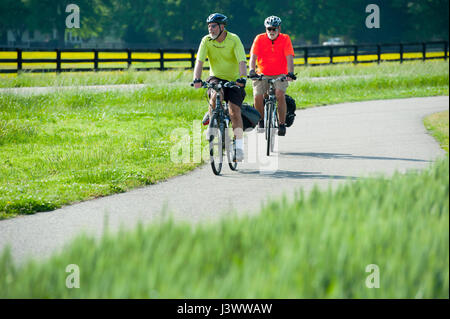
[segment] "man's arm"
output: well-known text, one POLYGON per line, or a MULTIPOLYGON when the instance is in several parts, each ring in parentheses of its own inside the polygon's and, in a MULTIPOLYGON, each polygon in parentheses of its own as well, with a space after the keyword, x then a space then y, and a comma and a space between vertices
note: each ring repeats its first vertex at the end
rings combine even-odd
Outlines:
POLYGON ((247 66, 246 61, 243 61, 239 62, 239 69, 240 77, 246 77, 247 75, 247 66))
POLYGON ((197 59, 196 62, 194 70, 194 79, 199 78, 197 79, 201 79, 203 68, 203 61, 201 61, 197 59))
POLYGON ((250 59, 250 63, 249 61, 250 66, 250 70, 254 70, 256 69, 256 65, 257 55, 253 54, 251 54, 250 59))
POLYGON ((289 56, 286 56, 287 61, 288 73, 293 73, 294 71, 294 57, 291 55, 287 55, 289 56))
MULTIPOLYGON (((198 49, 196 63, 194 69, 194 80, 197 79, 201 79, 203 68, 204 61, 206 61, 206 58, 208 54, 207 49, 205 42, 207 37, 203 37, 198 49)), ((198 83, 194 83, 194 87, 196 88, 200 88, 201 87, 201 83, 199 81, 198 83)))
MULTIPOLYGON (((293 55, 288 55, 287 57, 286 55, 287 63, 288 73, 289 73, 293 74, 294 70, 294 59, 293 55)), ((288 81, 292 81, 293 79, 290 77, 288 77, 288 81)))
MULTIPOLYGON (((203 67, 204 62, 197 59, 196 62, 194 70, 194 76, 193 80, 197 79, 201 79, 201 78, 203 67)), ((201 83, 199 81, 198 83, 194 83, 194 87, 196 88, 200 88, 201 87, 201 83)))
POLYGON ((247 73, 247 68, 246 61, 243 61, 239 62, 239 69, 240 79, 236 84, 244 88, 246 79, 247 73), (243 83, 239 83, 240 80, 243 80, 245 82, 243 83))

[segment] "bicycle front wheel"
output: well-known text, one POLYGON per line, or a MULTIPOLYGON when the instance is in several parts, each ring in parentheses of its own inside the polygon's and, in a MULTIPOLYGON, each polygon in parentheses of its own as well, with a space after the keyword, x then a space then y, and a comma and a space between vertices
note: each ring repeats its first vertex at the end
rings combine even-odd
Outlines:
POLYGON ((273 140, 273 119, 272 121, 273 113, 273 105, 270 103, 267 107, 267 116, 265 126, 266 133, 267 145, 266 155, 269 156, 270 156, 271 146, 271 144, 273 140))
POLYGON ((271 128, 272 126, 271 132, 270 147, 270 151, 273 152, 274 152, 275 141, 277 137, 278 131, 278 120, 276 108, 274 107, 272 111, 272 118, 271 116, 272 123, 271 128))
POLYGON ((221 171, 222 167, 223 160, 224 138, 222 125, 219 126, 217 123, 217 119, 214 115, 210 122, 209 133, 210 133, 209 138, 210 163, 214 174, 219 175, 221 171))

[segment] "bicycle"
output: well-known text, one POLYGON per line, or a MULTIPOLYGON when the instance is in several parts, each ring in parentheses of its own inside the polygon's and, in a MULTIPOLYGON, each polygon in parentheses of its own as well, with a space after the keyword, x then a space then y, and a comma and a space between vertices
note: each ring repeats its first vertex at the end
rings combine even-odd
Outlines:
MULTIPOLYGON (((211 89, 217 92, 216 97, 216 107, 212 110, 212 114, 209 123, 208 131, 212 133, 212 135, 208 136, 210 159, 212 170, 215 175, 220 175, 222 167, 224 149, 226 153, 229 166, 232 171, 237 170, 236 151, 236 145, 235 136, 231 141, 228 130, 230 121, 231 122, 227 103, 222 104, 220 93, 221 89, 225 87, 229 88, 240 87, 233 82, 220 83, 210 83, 202 81, 202 88, 211 89)), ((191 83, 191 87, 195 84, 191 83)))
POLYGON ((267 141, 267 148, 266 152, 267 156, 270 156, 270 152, 274 152, 275 138, 278 128, 279 122, 278 118, 277 105, 277 101, 275 93, 275 89, 274 84, 278 81, 287 81, 285 74, 279 77, 274 79, 267 77, 263 75, 257 75, 249 78, 261 81, 264 80, 268 80, 269 86, 269 94, 268 98, 265 98, 264 105, 264 118, 265 138, 267 141))

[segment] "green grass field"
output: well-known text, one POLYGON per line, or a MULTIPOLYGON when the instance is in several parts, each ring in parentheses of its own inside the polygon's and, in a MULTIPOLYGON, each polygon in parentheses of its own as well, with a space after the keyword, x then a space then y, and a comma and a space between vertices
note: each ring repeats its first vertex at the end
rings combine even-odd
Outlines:
MULTIPOLYGON (((118 73, 42 75, 24 74, 10 80, 5 86, 31 86, 45 83, 58 86, 67 85, 146 83, 149 87, 135 92, 120 92, 114 91, 99 93, 80 90, 73 90, 37 96, 0 95, 0 219, 42 211, 52 210, 66 204, 115 193, 150 184, 191 170, 201 163, 175 163, 170 160, 170 149, 181 139, 172 135, 176 128, 186 129, 192 134, 194 120, 201 120, 207 107, 204 91, 192 89, 188 84, 193 76, 190 71, 155 72, 122 72, 118 73)), ((288 93, 295 98, 299 108, 342 102, 420 96, 448 95, 448 62, 437 61, 411 63, 371 65, 343 65, 302 68, 297 69, 300 78, 289 87, 288 93)), ((248 84, 246 101, 252 104, 252 89, 248 84)))
POLYGON ((425 118, 424 121, 425 126, 432 134, 437 140, 442 148, 448 153, 449 151, 449 111, 444 111, 446 112, 441 112, 430 115, 425 118))
POLYGON ((15 266, 7 250, 0 259, 0 298, 449 298, 449 162, 448 156, 427 170, 394 175, 391 179, 378 178, 361 180, 339 186, 338 190, 321 192, 316 189, 308 196, 299 191, 293 201, 282 199, 268 203, 257 216, 239 218, 229 217, 217 223, 194 226, 168 221, 157 222, 145 227, 141 225, 135 231, 123 231, 116 235, 108 234, 98 241, 87 237, 79 237, 61 253, 44 262, 30 262, 22 266, 15 266), (70 263, 79 266, 79 288, 70 289, 66 287, 66 268, 70 263), (368 288, 367 283, 377 283, 369 277, 374 271, 366 272, 367 265, 378 265, 379 288, 368 288))

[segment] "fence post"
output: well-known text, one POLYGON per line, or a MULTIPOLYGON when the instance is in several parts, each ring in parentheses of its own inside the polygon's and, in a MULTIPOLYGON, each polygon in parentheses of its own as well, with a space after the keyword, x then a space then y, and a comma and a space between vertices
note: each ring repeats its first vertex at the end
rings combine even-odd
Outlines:
POLYGON ((444 59, 446 62, 447 58, 448 47, 448 43, 446 40, 444 43, 444 59))
POLYGON ((426 59, 426 44, 424 41, 422 44, 422 56, 423 54, 422 60, 425 61, 426 59))
POLYGON ((304 49, 304 61, 305 65, 308 65, 308 49, 306 46, 304 49))
POLYGON ((160 70, 163 71, 164 69, 164 53, 162 49, 158 49, 158 50, 160 54, 160 70))
POLYGON ((191 59, 191 68, 194 68, 195 66, 195 53, 193 49, 190 49, 191 59))
POLYGON ((17 53, 17 72, 18 74, 21 70, 22 72, 22 50, 20 49, 16 49, 17 53))
POLYGON ((127 51, 127 67, 129 70, 132 64, 132 54, 130 49, 125 50, 127 51))
POLYGON ((354 64, 357 64, 358 62, 358 47, 356 44, 354 47, 354 64))
POLYGON ((400 55, 400 63, 403 63, 403 54, 404 48, 402 43, 400 43, 400 53, 399 51, 400 55))
POLYGON ((58 49, 54 50, 56 51, 56 74, 61 73, 61 51, 58 49))
POLYGON ((96 49, 93 50, 94 54, 94 72, 97 72, 98 70, 98 65, 99 61, 98 56, 98 50, 96 49))
POLYGON ((329 47, 330 55, 329 53, 330 59, 330 64, 333 64, 333 52, 334 54, 333 50, 333 47, 331 46, 329 47))
POLYGON ((381 62, 381 45, 379 44, 377 44, 377 63, 380 64, 381 62))

